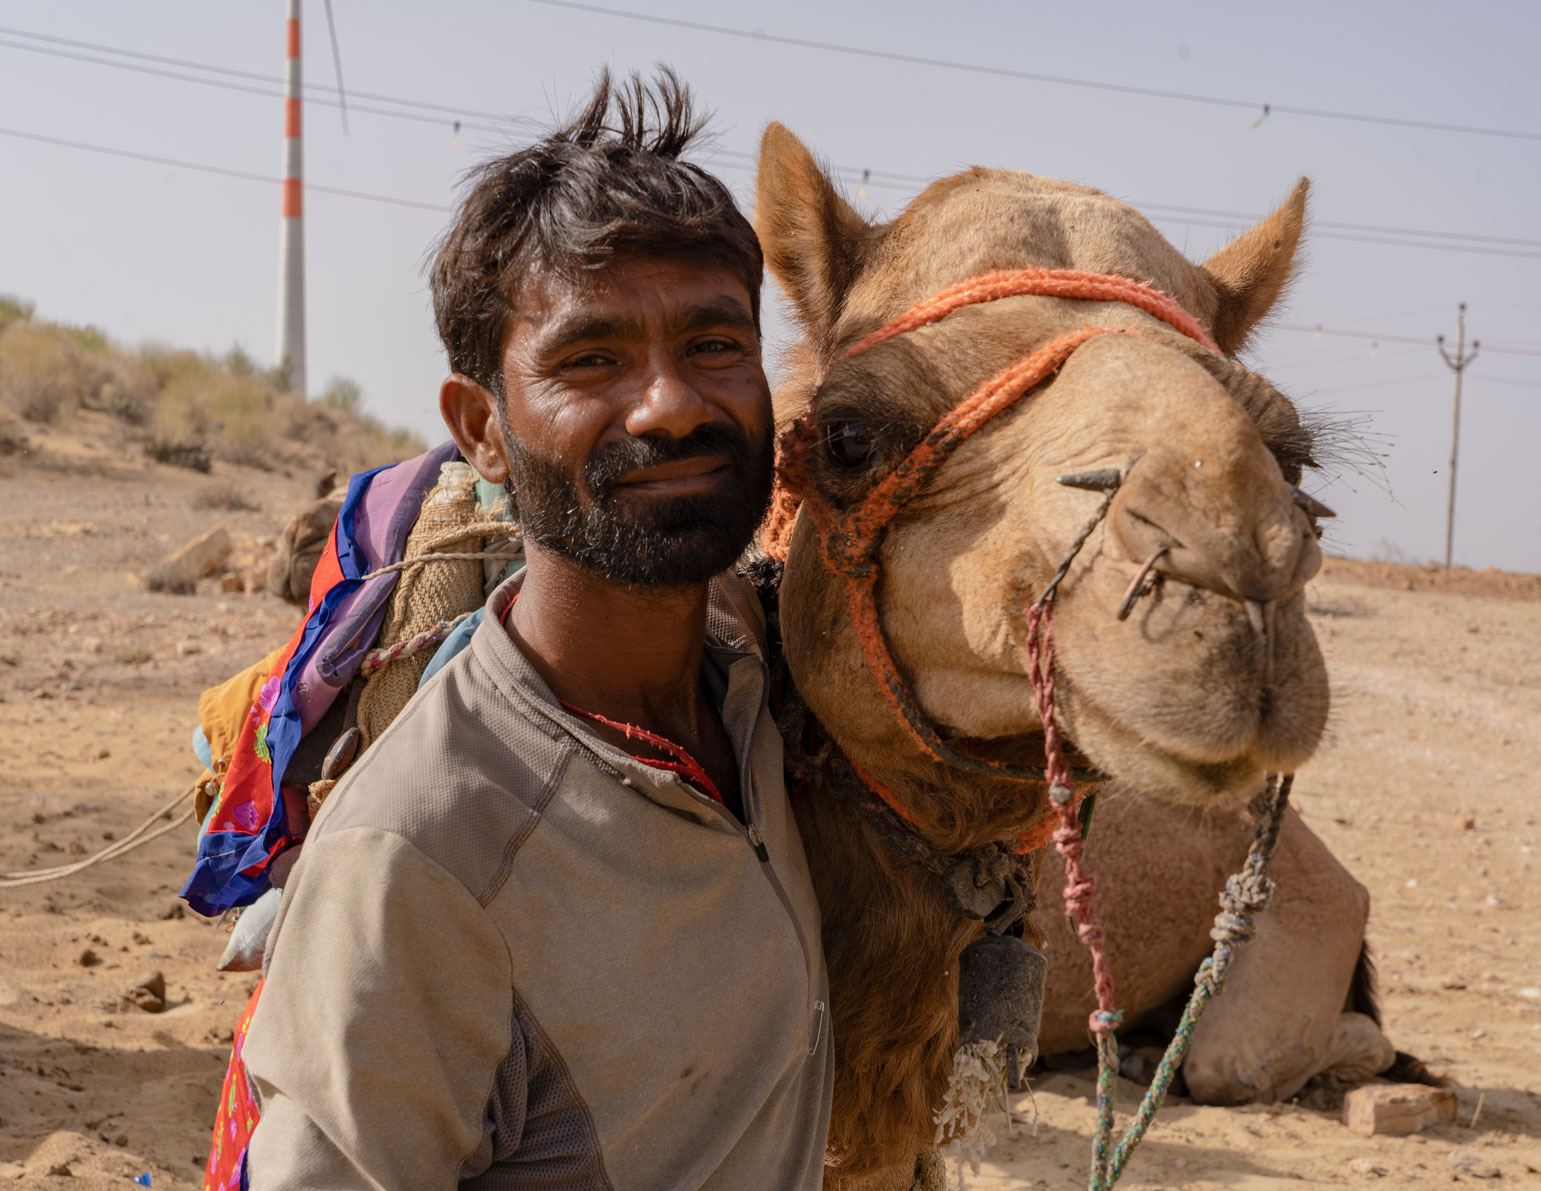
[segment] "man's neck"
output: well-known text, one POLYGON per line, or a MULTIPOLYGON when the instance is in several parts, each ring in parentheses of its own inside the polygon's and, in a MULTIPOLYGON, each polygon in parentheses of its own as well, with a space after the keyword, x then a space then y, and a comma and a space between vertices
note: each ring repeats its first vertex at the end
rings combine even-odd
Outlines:
POLYGON ((616 720, 648 728, 675 739, 697 737, 704 709, 701 680, 708 583, 669 589, 650 589, 618 584, 594 574, 564 556, 527 543, 527 567, 517 603, 508 616, 507 627, 548 686, 563 701, 616 720))

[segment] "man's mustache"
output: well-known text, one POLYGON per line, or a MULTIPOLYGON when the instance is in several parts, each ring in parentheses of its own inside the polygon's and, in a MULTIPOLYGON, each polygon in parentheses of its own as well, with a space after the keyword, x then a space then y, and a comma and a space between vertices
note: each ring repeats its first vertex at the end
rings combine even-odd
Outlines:
POLYGON ((746 433, 736 425, 712 423, 697 428, 684 438, 672 438, 661 435, 617 440, 605 445, 590 458, 584 469, 584 479, 595 499, 602 499, 611 494, 617 480, 632 471, 702 456, 726 456, 736 470, 744 470, 752 455, 752 448, 746 433))

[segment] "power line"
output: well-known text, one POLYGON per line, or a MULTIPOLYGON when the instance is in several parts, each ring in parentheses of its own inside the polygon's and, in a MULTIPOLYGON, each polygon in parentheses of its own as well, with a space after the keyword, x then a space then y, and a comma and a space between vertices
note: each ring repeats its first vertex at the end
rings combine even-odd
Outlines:
MULTIPOLYGON (((1313 217, 1310 222, 1311 232, 1318 233, 1320 228, 1449 239, 1460 239, 1541 249, 1541 240, 1470 233, 1461 233, 1383 225, 1324 220, 1313 217)), ((1260 220, 1262 216, 1242 212, 1129 201, 1140 210, 1152 210, 1244 221, 1250 224, 1260 220)))
MULTIPOLYGON (((282 182, 279 177, 72 140, 16 129, 0 127, 0 135, 84 151, 273 185, 282 182)), ((1274 323, 1272 329, 1381 342, 1437 346, 1437 340, 1378 332, 1366 332, 1313 325, 1274 323)), ((316 184, 305 181, 305 189, 321 193, 447 214, 454 209, 450 206, 392 196, 316 184)), ((1541 357, 1541 348, 1485 345, 1484 350, 1490 353, 1541 357)))
MULTIPOLYGON (((147 62, 176 66, 279 86, 284 82, 282 77, 225 66, 166 56, 26 30, 0 26, 0 35, 24 38, 46 43, 96 51, 147 62)), ((534 120, 459 106, 443 105, 423 100, 353 89, 348 94, 361 98, 457 116, 473 116, 514 125, 536 125, 534 120)), ((339 92, 337 88, 327 84, 307 82, 303 84, 305 90, 324 93, 332 103, 339 92)), ((13 48, 46 53, 41 47, 0 42, 13 48)), ((77 58, 83 61, 112 66, 124 65, 91 58, 77 58)), ((188 79, 183 75, 166 75, 173 78, 188 79)), ((210 81, 190 78, 186 81, 210 81)))
MULTIPOLYGON (((281 80, 275 80, 275 87, 268 88, 216 78, 209 78, 128 62, 122 62, 41 46, 27 45, 0 38, 0 46, 175 80, 271 98, 282 98, 281 80)), ((354 102, 351 109, 360 112, 440 126, 447 124, 445 118, 362 105, 354 102)), ((335 102, 336 88, 317 87, 332 97, 306 96, 303 102, 330 107, 335 102)), ((486 125, 469 125, 480 131, 503 133, 507 129, 486 125)), ((222 68, 204 67, 201 69, 218 70, 222 68)), ((365 93, 352 92, 355 97, 365 93)), ((248 72, 237 72, 242 77, 248 72)))
POLYGON ((1541 132, 1439 122, 1326 109, 1291 106, 1053 75, 789 36, 610 8, 571 0, 529 0, 541 5, 751 40, 1000 77, 1248 110, 1336 120, 1541 142, 1541 132))
MULTIPOLYGON (((1440 342, 1434 338, 1402 336, 1388 333, 1366 332, 1313 325, 1274 323, 1268 325, 1273 329, 1327 336, 1438 347, 1440 342)), ((1505 347, 1483 344, 1483 352, 1526 356, 1541 357, 1541 348, 1505 347)))
POLYGON ((1387 379, 1344 385, 1335 385, 1312 389, 1310 393, 1311 397, 1394 386, 1420 383, 1429 379, 1428 373, 1415 376, 1387 379))
MULTIPOLYGON (((1420 248, 1524 259, 1541 259, 1541 252, 1521 252, 1478 246, 1488 244, 1541 249, 1541 240, 1313 219, 1313 233, 1317 238, 1400 247, 1420 248), (1453 241, 1447 245, 1387 237, 1383 235, 1424 237, 1453 241), (1375 237, 1360 232, 1382 233, 1375 237)), ((283 91, 86 55, 40 45, 27 45, 0 38, 0 46, 272 98, 282 97, 283 91)), ((280 86, 283 79, 238 69, 0 26, 0 33, 106 53, 280 86)), ((459 123, 468 130, 505 134, 509 126, 528 127, 537 123, 525 117, 508 117, 481 110, 371 92, 353 90, 351 95, 461 118, 459 123), (464 118, 477 117, 501 123, 481 125, 464 118)), ((1182 218, 1161 220, 1191 226, 1232 228, 1232 220, 1252 225, 1264 217, 1258 214, 1130 200, 1132 206, 1149 213, 1172 212, 1182 218)), ((900 190, 930 184, 932 177, 835 165, 835 172, 849 179, 862 178, 865 184, 900 190)), ((442 118, 354 104, 354 111, 436 125, 446 123, 442 118)), ((705 155, 727 158, 729 164, 751 171, 758 162, 755 154, 713 145, 705 155)), ((338 95, 337 88, 321 84, 305 84, 306 89, 323 94, 328 98, 306 96, 306 103, 330 105, 338 95)))
MULTIPOLYGON (((1313 224, 1312 229, 1313 238, 1401 247, 1407 247, 1503 257, 1513 259, 1541 259, 1541 252, 1530 252, 1494 247, 1433 242, 1360 235, 1319 229, 1313 224)), ((1153 222, 1180 223, 1184 225, 1230 229, 1234 227, 1233 222, 1200 219, 1188 217, 1163 216, 1158 213, 1151 216, 1153 222)), ((1130 204, 1143 211, 1138 204, 1130 204)))
MULTIPOLYGON (((0 135, 134 160, 273 185, 281 185, 282 179, 275 176, 148 154, 130 150, 81 142, 8 128, 0 127, 0 135)), ((448 214, 452 207, 392 196, 322 185, 304 181, 304 190, 448 214)))

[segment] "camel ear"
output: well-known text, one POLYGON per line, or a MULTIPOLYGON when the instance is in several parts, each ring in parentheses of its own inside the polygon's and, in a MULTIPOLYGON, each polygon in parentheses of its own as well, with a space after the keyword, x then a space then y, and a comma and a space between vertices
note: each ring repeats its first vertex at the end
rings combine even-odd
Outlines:
POLYGON ((1225 353, 1233 354, 1244 345, 1252 330, 1266 316, 1290 280, 1296 263, 1296 254, 1305 221, 1309 179, 1302 176, 1287 200, 1272 214, 1207 260, 1201 270, 1215 286, 1218 304, 1213 323, 1213 338, 1225 353))
POLYGON ((869 240, 870 225, 844 200, 803 143, 786 126, 772 122, 763 134, 757 177, 755 223, 767 267, 789 298, 806 333, 819 340, 831 329, 860 270, 864 247, 869 240))

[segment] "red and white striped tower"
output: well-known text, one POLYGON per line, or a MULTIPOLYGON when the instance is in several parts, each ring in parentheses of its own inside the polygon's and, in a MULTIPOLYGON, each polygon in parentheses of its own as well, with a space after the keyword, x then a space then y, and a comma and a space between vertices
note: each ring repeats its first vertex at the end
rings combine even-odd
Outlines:
POLYGON ((302 117, 300 35, 301 0, 287 0, 285 122, 277 331, 277 357, 290 388, 304 395, 306 387, 305 289, 302 202, 302 117))

